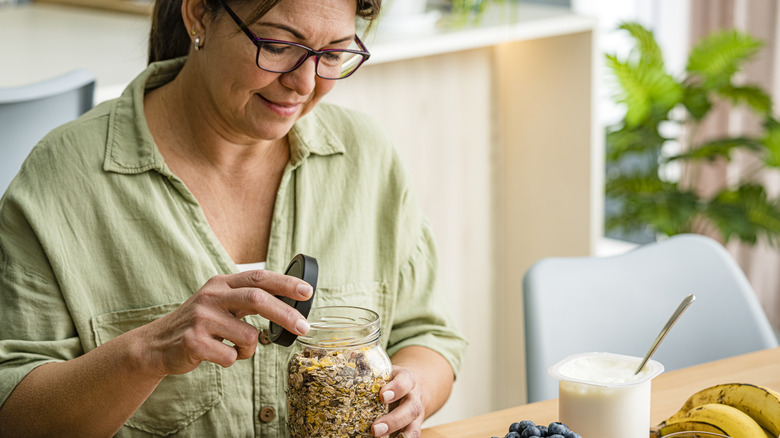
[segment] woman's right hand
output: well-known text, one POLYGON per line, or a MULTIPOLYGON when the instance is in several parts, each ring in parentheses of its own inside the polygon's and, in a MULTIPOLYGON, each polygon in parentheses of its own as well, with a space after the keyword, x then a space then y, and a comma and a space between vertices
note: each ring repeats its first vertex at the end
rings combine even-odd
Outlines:
POLYGON ((193 295, 178 308, 169 314, 137 329, 142 364, 160 377, 170 374, 183 374, 193 370, 203 361, 209 361, 228 368, 237 360, 252 357, 258 341, 258 329, 241 319, 247 315, 256 314, 275 322, 294 334, 301 335, 308 331, 310 325, 299 312, 274 296, 285 296, 299 301, 308 299, 312 293, 312 286, 298 278, 264 270, 257 270, 212 277, 193 295))

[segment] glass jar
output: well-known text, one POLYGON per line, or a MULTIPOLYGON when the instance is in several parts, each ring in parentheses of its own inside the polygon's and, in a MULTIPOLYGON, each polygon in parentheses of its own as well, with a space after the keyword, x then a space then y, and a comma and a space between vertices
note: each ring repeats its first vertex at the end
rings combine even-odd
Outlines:
POLYGON ((307 317, 312 329, 306 335, 297 337, 287 363, 288 377, 287 381, 288 429, 291 438, 330 437, 343 437, 347 438, 372 437, 371 426, 376 419, 388 412, 388 405, 381 401, 379 391, 389 380, 392 367, 390 360, 380 343, 379 315, 371 310, 357 307, 334 306, 313 308, 307 317))

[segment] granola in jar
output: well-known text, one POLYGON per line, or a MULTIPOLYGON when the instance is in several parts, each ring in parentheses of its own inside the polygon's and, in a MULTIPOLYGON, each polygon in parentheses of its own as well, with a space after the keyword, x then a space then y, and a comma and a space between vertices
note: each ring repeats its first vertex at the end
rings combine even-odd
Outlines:
POLYGON ((353 307, 323 307, 312 310, 309 319, 312 328, 306 336, 299 336, 288 362, 287 400, 288 404, 288 428, 291 438, 316 437, 351 438, 372 437, 371 426, 376 419, 388 412, 388 406, 380 400, 379 391, 389 380, 391 369, 390 360, 379 342, 379 316, 370 310, 353 307))

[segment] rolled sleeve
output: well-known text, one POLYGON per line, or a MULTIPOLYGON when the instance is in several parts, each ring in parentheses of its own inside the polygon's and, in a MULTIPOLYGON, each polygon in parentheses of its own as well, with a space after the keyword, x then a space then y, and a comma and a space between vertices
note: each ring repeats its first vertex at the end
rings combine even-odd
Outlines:
POLYGON ((34 232, 25 218, 22 208, 11 199, 4 198, 0 223, 0 405, 4 403, 12 391, 31 370, 45 363, 71 359, 82 353, 82 347, 62 296, 34 232))
POLYGON ((438 261, 431 231, 427 221, 423 221, 419 239, 407 262, 402 266, 399 276, 397 296, 398 305, 396 309, 393 326, 389 337, 387 352, 391 356, 403 348, 411 346, 422 346, 437 352, 447 360, 456 376, 460 368, 467 344, 467 342, 457 328, 446 305, 443 292, 437 290, 437 273, 438 261))

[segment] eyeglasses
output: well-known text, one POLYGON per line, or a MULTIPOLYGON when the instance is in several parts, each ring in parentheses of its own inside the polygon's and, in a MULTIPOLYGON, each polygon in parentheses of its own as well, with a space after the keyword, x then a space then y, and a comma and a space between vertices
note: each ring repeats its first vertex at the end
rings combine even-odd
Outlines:
POLYGON ((222 5, 231 17, 257 48, 256 64, 260 69, 274 73, 285 73, 290 72, 298 68, 309 58, 314 56, 316 75, 324 79, 336 80, 345 78, 353 74, 371 55, 361 40, 356 35, 351 46, 357 45, 355 49, 326 49, 318 51, 297 43, 273 39, 269 39, 257 37, 223 0, 221 0, 222 5))

